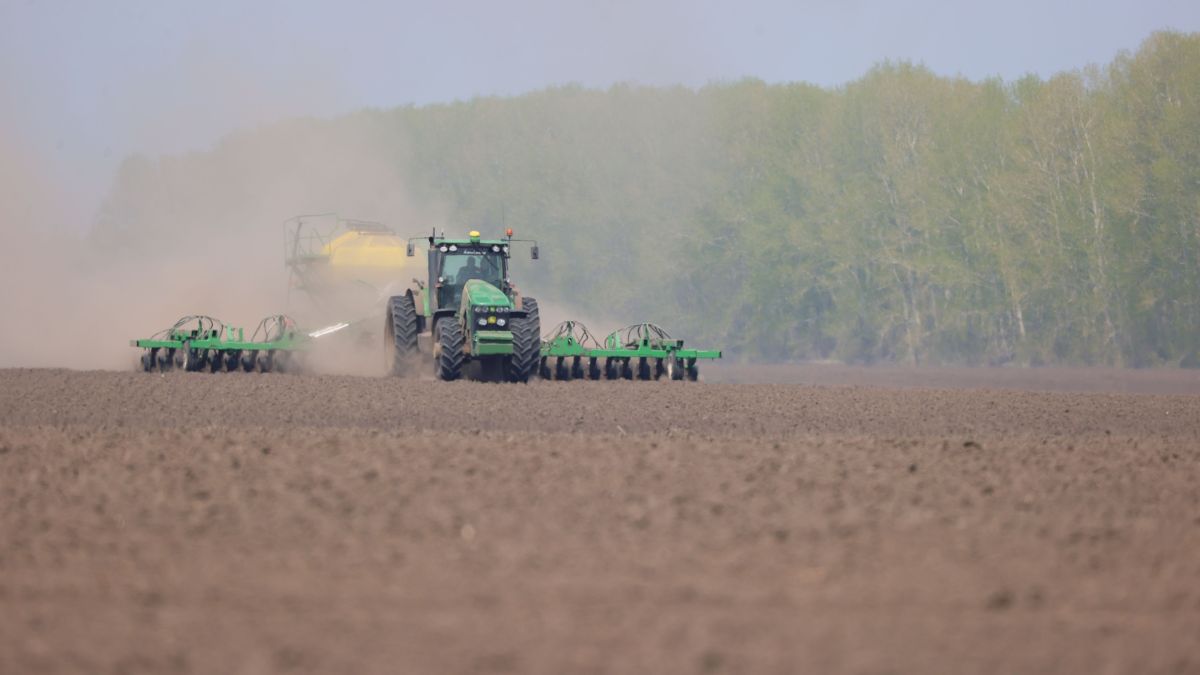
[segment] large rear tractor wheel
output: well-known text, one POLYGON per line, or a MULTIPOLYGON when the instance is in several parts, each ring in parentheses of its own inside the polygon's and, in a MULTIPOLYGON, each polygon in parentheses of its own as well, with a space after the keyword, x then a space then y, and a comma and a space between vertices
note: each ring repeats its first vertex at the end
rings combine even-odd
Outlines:
POLYGON ((543 361, 540 357, 541 344, 540 333, 540 316, 537 301, 532 298, 522 298, 522 308, 526 313, 525 317, 512 319, 510 327, 513 337, 513 353, 510 360, 509 371, 510 380, 514 382, 527 382, 538 370, 543 361))
POLYGON ((414 301, 411 292, 401 296, 394 296, 389 299, 385 329, 385 350, 389 372, 393 375, 404 375, 418 350, 417 336, 418 332, 418 319, 414 301))
POLYGON ((439 352, 436 362, 436 373, 438 378, 444 381, 452 381, 460 377, 464 361, 464 337, 462 329, 456 317, 449 317, 437 323, 439 352))

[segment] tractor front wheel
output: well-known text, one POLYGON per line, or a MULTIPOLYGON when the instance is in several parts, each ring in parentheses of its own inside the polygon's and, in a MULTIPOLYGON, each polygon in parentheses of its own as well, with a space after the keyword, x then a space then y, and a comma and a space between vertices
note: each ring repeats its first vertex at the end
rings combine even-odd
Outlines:
POLYGON ((444 381, 452 381, 460 377, 464 360, 464 337, 461 325, 456 317, 448 317, 437 324, 438 331, 439 351, 436 363, 436 373, 438 378, 444 381))

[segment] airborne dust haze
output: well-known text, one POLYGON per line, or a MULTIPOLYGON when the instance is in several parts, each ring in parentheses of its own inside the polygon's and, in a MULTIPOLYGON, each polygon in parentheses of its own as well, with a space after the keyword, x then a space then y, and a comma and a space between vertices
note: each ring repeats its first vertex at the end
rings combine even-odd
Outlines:
MULTIPOLYGON (((332 135, 324 125, 298 123, 276 133, 260 133, 249 147, 238 146, 234 174, 187 182, 187 192, 153 195, 151 220, 162 225, 152 231, 81 233, 64 223, 61 205, 72 197, 53 186, 34 155, 19 146, 8 132, 0 137, 0 221, 4 222, 3 263, 0 267, 0 317, 0 367, 63 367, 87 369, 124 369, 134 367, 138 353, 127 344, 131 338, 148 336, 187 314, 209 314, 234 325, 252 328, 260 318, 284 311, 303 313, 303 302, 294 296, 289 303, 284 255, 284 220, 296 214, 336 210, 343 216, 397 223, 440 224, 434 211, 415 212, 408 203, 401 175, 369 152, 369 139, 332 135), (233 181, 256 190, 231 204, 224 189, 233 181)), ((127 161, 122 172, 171 172, 171 158, 155 160, 136 157, 127 161)), ((363 363, 353 359, 347 363, 325 361, 326 368, 364 373, 363 363)))

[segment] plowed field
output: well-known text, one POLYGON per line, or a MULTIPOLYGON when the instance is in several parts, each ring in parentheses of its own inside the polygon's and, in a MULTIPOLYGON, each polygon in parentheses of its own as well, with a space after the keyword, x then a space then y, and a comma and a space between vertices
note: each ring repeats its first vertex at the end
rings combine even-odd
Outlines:
POLYGON ((522 386, 325 376, 170 374, 0 370, 0 673, 334 673, 725 673, 1200 673, 1200 384, 1193 373, 1142 374, 1134 394, 1086 372, 1057 374, 1051 391, 986 386, 988 371, 975 371, 966 387, 888 372, 883 387, 846 370, 854 386, 835 386, 838 370, 770 372, 775 384, 719 383, 756 378, 730 370, 706 383, 540 382, 522 386))

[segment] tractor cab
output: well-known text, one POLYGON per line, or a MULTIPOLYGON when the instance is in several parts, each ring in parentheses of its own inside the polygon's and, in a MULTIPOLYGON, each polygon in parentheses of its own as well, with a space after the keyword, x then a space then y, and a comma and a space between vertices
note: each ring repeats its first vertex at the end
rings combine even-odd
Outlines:
POLYGON ((456 309, 460 304, 464 288, 468 281, 477 279, 487 283, 511 298, 511 289, 508 280, 508 243, 500 241, 482 241, 476 232, 472 232, 469 240, 430 239, 429 262, 429 287, 432 291, 430 297, 434 309, 456 309))
MULTIPOLYGON (((449 238, 432 234, 428 238, 428 284, 421 284, 428 313, 455 311, 459 308, 468 281, 479 280, 499 291, 510 302, 515 301, 516 290, 509 277, 510 246, 514 241, 511 228, 502 239, 483 239, 478 231, 471 231, 466 239, 449 238)), ((409 239, 407 255, 415 256, 414 241, 420 238, 409 239)), ((533 242, 531 257, 538 260, 538 246, 533 242)))

